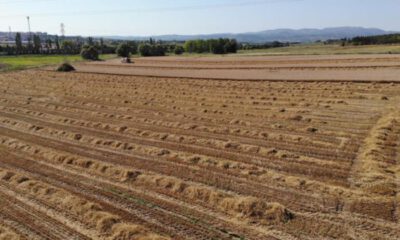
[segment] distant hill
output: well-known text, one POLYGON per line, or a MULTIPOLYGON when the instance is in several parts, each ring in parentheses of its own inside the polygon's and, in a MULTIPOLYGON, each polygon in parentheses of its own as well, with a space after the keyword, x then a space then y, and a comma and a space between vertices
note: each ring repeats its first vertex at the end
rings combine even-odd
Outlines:
POLYGON ((387 31, 375 28, 351 27, 337 27, 335 28, 313 29, 301 29, 297 30, 291 29, 279 29, 245 33, 234 34, 228 33, 209 34, 197 35, 165 35, 141 37, 135 36, 104 36, 105 38, 123 40, 146 40, 151 37, 158 40, 171 41, 175 40, 178 41, 183 41, 197 39, 224 38, 234 38, 241 42, 260 43, 276 41, 291 42, 313 42, 319 40, 339 39, 346 38, 352 38, 358 36, 371 36, 395 33, 391 31, 387 31))

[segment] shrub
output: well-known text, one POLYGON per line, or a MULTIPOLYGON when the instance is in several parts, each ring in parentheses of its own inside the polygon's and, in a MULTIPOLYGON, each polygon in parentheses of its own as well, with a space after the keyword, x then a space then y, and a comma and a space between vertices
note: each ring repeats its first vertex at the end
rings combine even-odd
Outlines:
POLYGON ((181 46, 176 46, 174 50, 174 52, 176 55, 180 55, 184 53, 184 48, 181 46))
POLYGON ((71 64, 67 63, 64 63, 60 65, 57 69, 57 71, 62 72, 68 72, 75 71, 75 69, 71 64))
POLYGON ((94 46, 84 46, 82 49, 81 54, 82 58, 86 60, 95 60, 93 61, 99 60, 99 53, 98 49, 94 46))

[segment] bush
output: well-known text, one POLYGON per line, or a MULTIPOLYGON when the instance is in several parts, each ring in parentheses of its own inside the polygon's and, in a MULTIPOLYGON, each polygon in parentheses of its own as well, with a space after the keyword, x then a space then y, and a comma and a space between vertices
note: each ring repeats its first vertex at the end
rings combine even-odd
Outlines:
POLYGON ((71 64, 67 63, 64 63, 60 65, 57 69, 57 71, 62 72, 68 72, 75 71, 75 69, 71 64))
POLYGON ((185 50, 184 49, 182 46, 176 46, 174 50, 174 52, 176 55, 180 55, 184 53, 185 50))
POLYGON ((99 53, 98 49, 94 46, 84 46, 82 49, 81 54, 82 58, 86 60, 95 60, 93 61, 99 60, 99 53))

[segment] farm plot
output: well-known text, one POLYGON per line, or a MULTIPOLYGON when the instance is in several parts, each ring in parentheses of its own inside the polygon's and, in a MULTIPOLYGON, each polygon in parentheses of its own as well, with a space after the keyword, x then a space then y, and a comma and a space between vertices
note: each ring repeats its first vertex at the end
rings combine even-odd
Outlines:
MULTIPOLYGON (((155 76, 114 75, 107 63, 90 65, 94 72, 58 73, 45 70, 32 70, 4 73, 0 77, 0 239, 269 239, 396 239, 400 237, 399 151, 400 131, 400 83, 336 81, 233 81, 215 79, 155 76)), ((211 64, 212 59, 181 63, 183 69, 186 64, 223 67, 224 62, 211 64)), ((146 65, 162 66, 166 64, 152 59, 146 65)), ((232 60, 231 65, 241 65, 232 60)))
POLYGON ((323 80, 358 81, 362 82, 369 81, 381 81, 385 82, 400 81, 400 59, 397 55, 385 54, 380 55, 349 55, 327 56, 259 56, 245 57, 240 55, 236 56, 210 57, 181 57, 157 58, 144 58, 134 59, 135 64, 121 64, 119 59, 115 59, 110 61, 81 64, 78 68, 79 71, 93 73, 104 73, 124 75, 168 77, 179 77, 208 79, 241 80, 269 80, 308 81, 323 80))

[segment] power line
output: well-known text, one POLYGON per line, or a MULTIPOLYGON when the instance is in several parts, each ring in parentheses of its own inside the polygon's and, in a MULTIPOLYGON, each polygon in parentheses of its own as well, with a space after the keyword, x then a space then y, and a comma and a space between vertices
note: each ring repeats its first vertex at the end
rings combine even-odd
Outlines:
MULTIPOLYGON (((305 1, 303 0, 260 0, 256 1, 251 1, 226 4, 211 4, 205 5, 187 6, 175 7, 155 8, 133 9, 125 9, 103 10, 92 10, 80 11, 62 12, 34 13, 29 15, 38 17, 57 16, 66 16, 89 15, 103 15, 117 13, 129 13, 136 12, 140 13, 157 12, 172 12, 179 11, 200 10, 215 9, 219 8, 236 7, 245 7, 250 6, 265 5, 273 3, 282 2, 294 2, 305 1)), ((20 17, 24 15, 0 15, 0 18, 20 17)))

